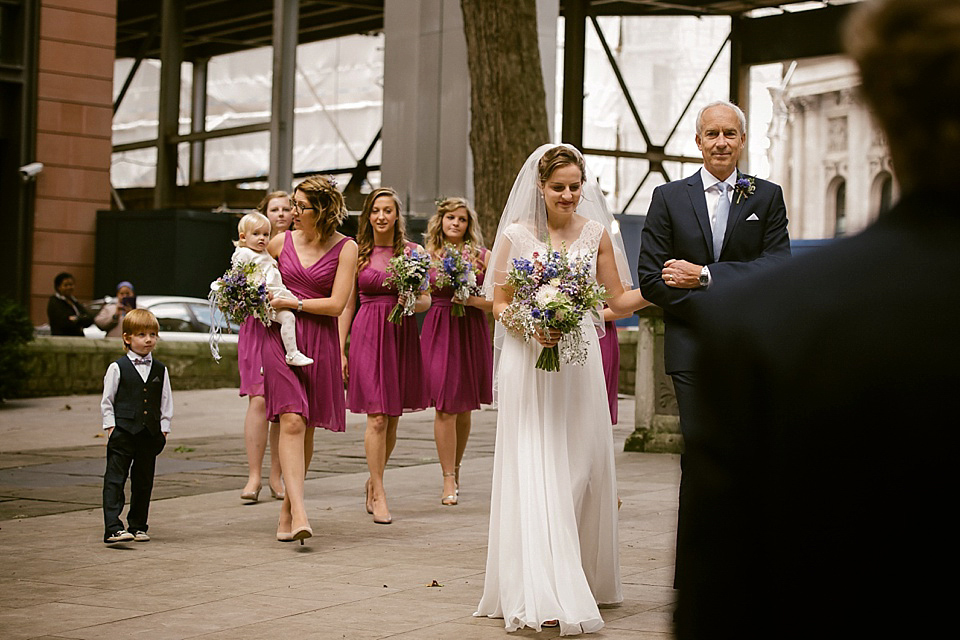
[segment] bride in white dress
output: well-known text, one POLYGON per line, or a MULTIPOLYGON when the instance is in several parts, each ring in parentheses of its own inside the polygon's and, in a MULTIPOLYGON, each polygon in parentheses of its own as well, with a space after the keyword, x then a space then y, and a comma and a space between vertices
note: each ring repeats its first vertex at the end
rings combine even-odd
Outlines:
MULTIPOLYGON (((497 322, 495 333, 495 388, 499 407, 484 593, 475 615, 504 619, 507 632, 525 627, 560 626, 561 636, 598 631, 604 625, 597 605, 622 602, 618 554, 617 501, 612 432, 597 332, 592 318, 586 317, 581 331, 589 346, 585 364, 562 363, 558 373, 534 368, 542 348, 557 344, 561 334, 552 332, 528 343, 497 322)), ((516 180, 501 219, 490 262, 492 270, 485 291, 494 301, 494 314, 497 319, 512 299, 512 291, 504 283, 514 257, 531 257, 534 252, 565 245, 572 256, 590 256, 595 277, 609 292, 608 306, 618 313, 629 313, 650 304, 634 289, 621 240, 597 183, 587 174, 581 154, 570 146, 542 145, 527 159, 516 180)))

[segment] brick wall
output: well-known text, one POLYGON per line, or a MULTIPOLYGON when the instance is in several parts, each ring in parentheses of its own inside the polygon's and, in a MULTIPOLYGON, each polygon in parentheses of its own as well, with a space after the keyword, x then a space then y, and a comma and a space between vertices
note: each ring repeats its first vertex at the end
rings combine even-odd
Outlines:
POLYGON ((93 284, 96 210, 109 208, 113 74, 117 0, 42 0, 40 23, 37 129, 37 158, 45 167, 37 182, 31 285, 31 318, 35 324, 46 322, 46 301, 53 291, 53 278, 59 271, 69 271, 76 277, 78 298, 93 298, 93 284))

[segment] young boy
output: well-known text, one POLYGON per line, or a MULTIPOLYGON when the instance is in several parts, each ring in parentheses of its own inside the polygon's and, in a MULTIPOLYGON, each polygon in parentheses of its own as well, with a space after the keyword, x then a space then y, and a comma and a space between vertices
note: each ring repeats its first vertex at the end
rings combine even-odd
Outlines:
POLYGON ((151 353, 157 343, 159 326, 156 316, 144 309, 134 309, 124 316, 122 326, 122 337, 125 355, 109 365, 104 378, 104 389, 101 403, 102 423, 108 437, 103 490, 103 507, 105 527, 104 542, 108 544, 129 541, 145 542, 150 540, 147 521, 154 476, 156 457, 164 447, 173 414, 173 405, 168 372, 164 365, 152 358, 151 353), (129 526, 125 529, 120 519, 124 504, 124 487, 129 473, 131 484, 130 507, 127 516, 129 526))

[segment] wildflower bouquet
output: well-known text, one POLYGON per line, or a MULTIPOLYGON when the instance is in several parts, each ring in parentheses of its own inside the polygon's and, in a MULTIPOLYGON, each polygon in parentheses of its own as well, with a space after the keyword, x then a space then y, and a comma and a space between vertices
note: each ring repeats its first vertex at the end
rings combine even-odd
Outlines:
POLYGON ((222 276, 212 283, 209 298, 211 304, 221 311, 230 321, 237 325, 242 325, 248 317, 254 316, 266 326, 270 325, 276 314, 268 301, 267 290, 262 271, 252 262, 236 262, 222 276))
POLYGON ((455 317, 461 317, 465 315, 465 308, 463 302, 468 296, 477 294, 477 277, 473 262, 471 258, 473 250, 469 243, 465 243, 459 248, 452 244, 445 243, 439 258, 435 260, 433 265, 436 270, 435 288, 453 287, 454 291, 451 315, 455 317))
POLYGON ((505 326, 522 335, 525 341, 535 337, 538 331, 558 330, 564 334, 557 345, 542 350, 535 367, 548 371, 559 371, 561 361, 574 364, 583 364, 587 357, 586 343, 581 332, 581 321, 587 312, 597 313, 605 297, 605 289, 590 275, 591 261, 585 257, 571 258, 564 247, 559 250, 548 249, 545 254, 534 253, 531 260, 516 257, 505 282, 514 289, 513 299, 499 319, 505 326))
POLYGON ((407 247, 402 255, 391 258, 386 269, 389 277, 384 283, 397 291, 402 301, 395 306, 388 317, 389 322, 402 325, 403 317, 413 314, 417 296, 429 287, 429 279, 430 259, 429 255, 415 248, 407 247))

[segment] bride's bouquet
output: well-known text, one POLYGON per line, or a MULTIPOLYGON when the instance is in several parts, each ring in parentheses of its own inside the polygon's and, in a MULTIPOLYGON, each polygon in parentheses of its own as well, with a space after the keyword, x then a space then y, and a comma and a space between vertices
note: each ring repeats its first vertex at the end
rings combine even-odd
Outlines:
POLYGON ((463 302, 468 296, 477 294, 477 277, 472 259, 473 251, 472 246, 468 243, 463 243, 459 249, 452 244, 445 243, 438 259, 433 262, 436 270, 436 278, 435 285, 437 289, 445 287, 452 287, 454 291, 451 315, 455 317, 461 317, 465 315, 465 308, 463 302))
POLYGON ((388 276, 385 282, 386 286, 391 287, 397 291, 401 301, 392 310, 388 318, 391 323, 402 324, 404 316, 413 315, 416 300, 420 292, 425 291, 429 285, 430 256, 408 246, 402 255, 391 258, 386 269, 388 276))
POLYGON ((514 289, 513 301, 506 308, 500 318, 503 325, 522 335, 525 341, 535 338, 538 331, 558 330, 564 335, 555 347, 544 348, 537 361, 536 368, 548 371, 559 371, 561 361, 572 364, 583 364, 587 357, 586 342, 581 331, 581 321, 587 312, 597 313, 605 297, 605 289, 590 275, 591 263, 586 257, 573 258, 568 255, 564 247, 560 251, 548 249, 544 254, 534 253, 531 260, 516 257, 507 276, 506 284, 514 289))
POLYGON ((269 327, 276 314, 269 303, 264 275, 257 265, 252 262, 245 261, 233 264, 222 276, 212 283, 209 298, 212 305, 218 309, 232 322, 237 325, 242 325, 248 317, 253 316, 269 327))

